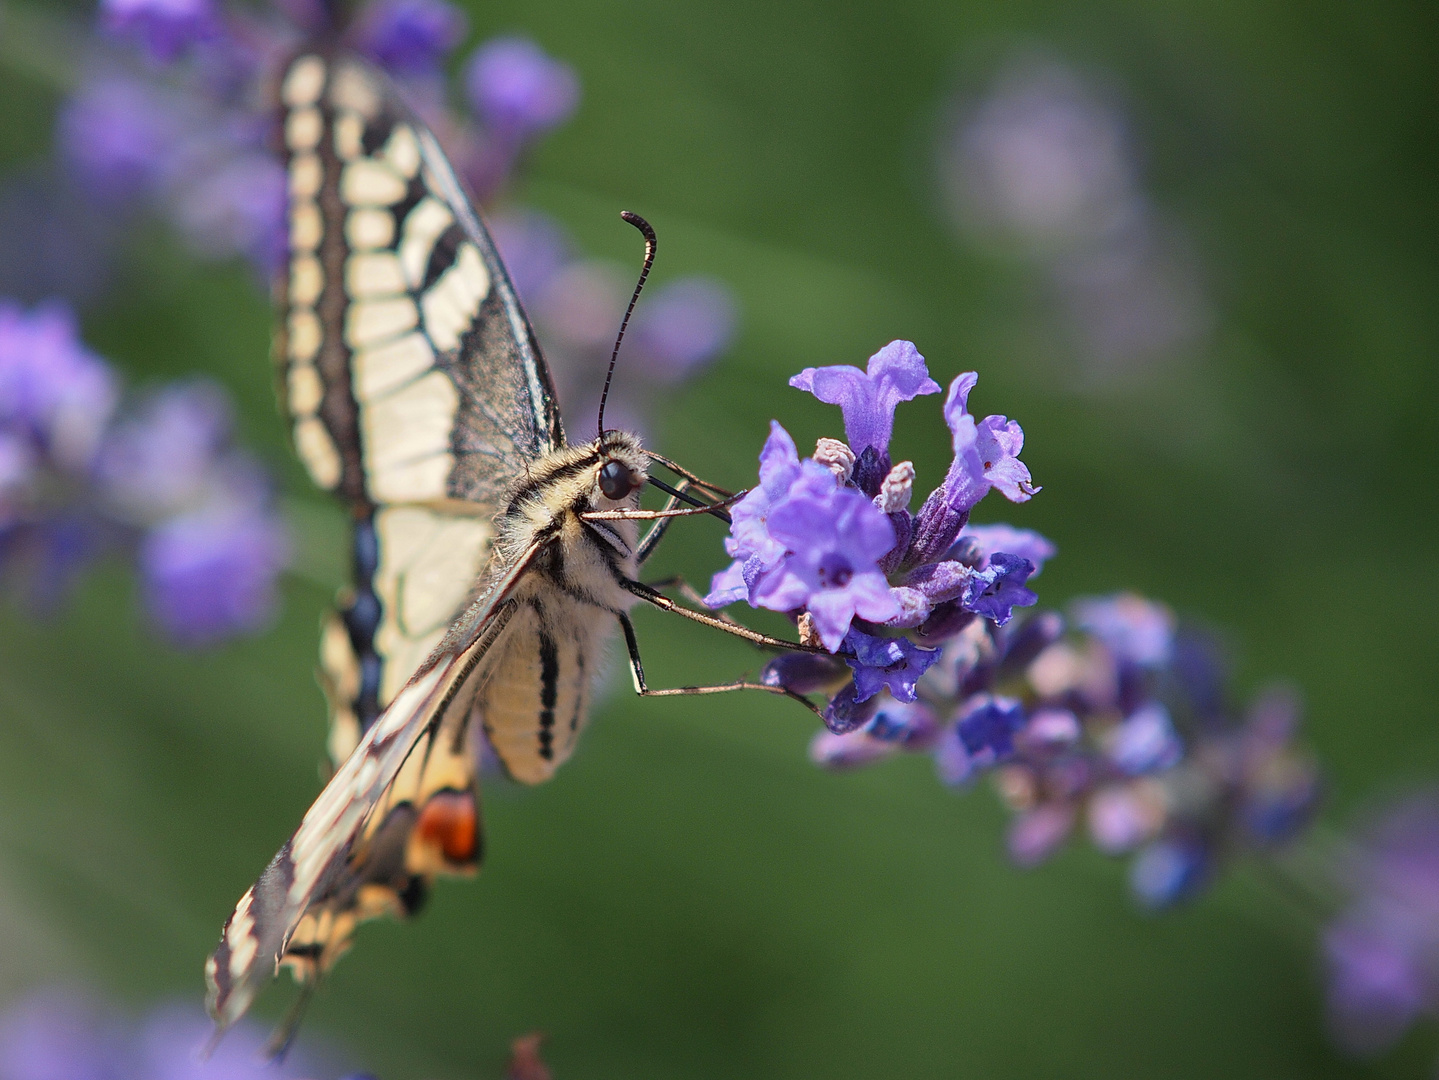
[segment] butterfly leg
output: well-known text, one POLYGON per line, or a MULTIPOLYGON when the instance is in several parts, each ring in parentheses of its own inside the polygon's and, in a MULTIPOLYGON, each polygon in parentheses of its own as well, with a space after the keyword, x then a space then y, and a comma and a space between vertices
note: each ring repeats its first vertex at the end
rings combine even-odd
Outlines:
MULTIPOLYGON (((675 589, 686 599, 700 607, 707 607, 704 597, 679 574, 668 578, 648 583, 649 587, 656 590, 675 589)), ((715 617, 729 626, 744 629, 743 625, 724 612, 716 612, 715 617)))
POLYGON ((703 695, 741 690, 756 690, 790 698, 798 702, 817 715, 823 717, 821 710, 807 698, 785 687, 741 680, 726 684, 655 689, 648 686, 645 677, 636 634, 632 623, 627 615, 620 613, 618 617, 625 636, 634 688, 638 695, 648 697, 703 695))
POLYGON ((660 609, 744 639, 756 644, 785 650, 818 653, 826 652, 823 648, 777 638, 750 629, 731 619, 691 610, 680 605, 653 587, 641 582, 619 577, 616 581, 628 592, 660 609))

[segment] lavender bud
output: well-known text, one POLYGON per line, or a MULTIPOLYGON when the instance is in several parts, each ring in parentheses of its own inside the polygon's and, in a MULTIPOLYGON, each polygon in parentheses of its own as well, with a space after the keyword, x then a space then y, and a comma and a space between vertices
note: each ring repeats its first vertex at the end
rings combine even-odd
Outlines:
POLYGON ((760 681, 769 686, 781 686, 796 693, 806 694, 830 690, 849 676, 848 668, 840 658, 833 656, 799 652, 784 653, 770 661, 763 671, 760 681))

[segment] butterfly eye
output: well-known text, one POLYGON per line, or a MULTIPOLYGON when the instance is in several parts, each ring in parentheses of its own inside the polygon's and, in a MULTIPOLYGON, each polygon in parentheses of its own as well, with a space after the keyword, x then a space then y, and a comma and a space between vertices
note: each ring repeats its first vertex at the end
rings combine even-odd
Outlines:
POLYGON ((616 501, 622 500, 632 493, 638 485, 638 481, 634 473, 625 465, 619 461, 611 460, 603 466, 599 473, 599 487, 606 498, 616 501))

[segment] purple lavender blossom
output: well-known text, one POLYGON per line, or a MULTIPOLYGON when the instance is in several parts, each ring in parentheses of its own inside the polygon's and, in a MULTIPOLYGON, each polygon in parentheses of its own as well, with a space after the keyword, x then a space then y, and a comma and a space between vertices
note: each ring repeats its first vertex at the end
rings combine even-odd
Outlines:
POLYGON ((137 41, 155 60, 165 63, 172 62, 197 43, 215 38, 221 30, 220 16, 213 0, 101 0, 101 24, 111 33, 137 41))
POLYGON ((121 1080, 131 1073, 128 1049, 118 1019, 88 1000, 53 990, 21 1001, 0 1016, 0 1080, 121 1080))
POLYGON ((1165 607, 1131 593, 1125 593, 1110 597, 1082 599, 1072 605, 1073 616, 1077 626, 1092 633, 1107 646, 1117 661, 1147 668, 1159 667, 1168 662, 1172 654, 1176 624, 1173 614, 1165 607))
POLYGON ((397 76, 419 76, 436 74, 448 55, 463 40, 468 29, 468 19, 462 11, 445 0, 374 0, 357 18, 355 39, 357 48, 397 76))
POLYGON ((288 540, 282 524, 261 500, 235 499, 171 518, 154 528, 144 539, 139 556, 146 606, 159 628, 177 644, 189 647, 209 646, 238 633, 253 633, 267 624, 277 604, 276 579, 289 558, 288 540))
POLYGON ((28 434, 53 459, 67 469, 83 470, 88 464, 118 397, 116 381, 107 364, 80 342, 76 318, 67 306, 57 303, 44 304, 27 313, 17 305, 0 298, 0 423, 28 434))
POLYGON ((657 290, 637 314, 633 325, 635 345, 642 355, 646 374, 665 383, 674 383, 684 379, 724 351, 732 339, 737 319, 736 304, 729 290, 716 279, 695 276, 673 281, 657 290))
POLYGON ((466 68, 465 83, 468 99, 489 129, 511 140, 520 141, 556 127, 571 115, 579 101, 579 82, 573 68, 553 58, 531 40, 520 37, 498 37, 484 43, 473 54, 466 68))
POLYGON ((962 594, 962 606, 967 610, 983 616, 1000 626, 1005 625, 1012 616, 1013 608, 1017 606, 1034 606, 1037 602, 1037 595, 1023 584, 1034 573, 1034 565, 1025 558, 1007 553, 997 553, 990 557, 988 568, 973 573, 962 594))
POLYGON ((1178 762, 1183 755, 1183 746, 1174 728, 1167 709, 1159 702, 1150 702, 1134 712, 1117 726, 1111 737, 1109 752, 1114 764, 1127 775, 1140 775, 1170 768, 1178 762))
POLYGON ((848 364, 806 369, 790 380, 790 386, 813 393, 820 401, 841 406, 848 444, 859 454, 871 447, 882 455, 887 455, 897 405, 921 395, 939 393, 940 387, 929 376, 923 357, 911 342, 898 340, 887 345, 871 357, 864 372, 848 364))
POLYGON ((205 497, 220 458, 229 449, 233 420, 229 398, 221 387, 205 379, 167 386, 137 406, 110 430, 95 468, 97 481, 106 498, 123 514, 136 522, 150 522, 187 509, 205 497))
POLYGON ((166 97, 138 78, 107 73, 87 80, 63 107, 58 124, 57 136, 61 155, 74 171, 86 192, 104 204, 116 204, 150 194, 163 175, 167 158, 180 135, 183 123, 166 97))
POLYGON ((927 669, 940 659, 940 650, 921 648, 903 637, 879 638, 851 628, 844 640, 846 662, 854 672, 856 702, 863 702, 886 689, 896 701, 915 702, 917 683, 927 669))
POLYGON ((512 282, 523 303, 533 308, 551 281, 572 259, 572 243, 563 226, 549 216, 536 211, 511 209, 490 216, 488 225, 512 282))
POLYGON ((1154 911, 1170 907, 1188 898, 1204 885, 1208 878, 1211 858, 1202 846, 1179 839, 1164 839, 1153 843, 1143 849, 1131 864, 1129 879, 1132 892, 1143 907, 1154 911))
POLYGON ((173 191, 171 208, 177 223, 198 253, 209 258, 223 258, 236 253, 249 259, 267 278, 283 264, 287 245, 285 213, 287 202, 285 170, 268 154, 242 151, 195 175, 173 191))
POLYGON ((975 525, 971 523, 964 526, 949 557, 959 559, 981 570, 987 569, 992 554, 1007 553, 1027 560, 1033 567, 1030 577, 1037 577, 1048 559, 1056 555, 1057 549, 1053 543, 1033 530, 1015 528, 1006 524, 975 525))
POLYGON ((1350 904, 1323 936, 1329 976, 1328 1004, 1331 1026, 1339 1040, 1356 1053, 1374 1053, 1391 1046, 1420 1015, 1434 1016, 1439 1007, 1439 793, 1429 790, 1393 805, 1359 834, 1341 869, 1342 882, 1351 898, 1350 904))
POLYGON ((861 493, 838 486, 831 472, 810 462, 783 500, 769 508, 767 523, 770 536, 787 549, 783 561, 758 584, 758 605, 782 612, 804 608, 813 616, 815 628, 826 648, 837 652, 856 615, 872 622, 884 622, 900 612, 877 561, 894 546, 894 529, 886 517, 861 493))

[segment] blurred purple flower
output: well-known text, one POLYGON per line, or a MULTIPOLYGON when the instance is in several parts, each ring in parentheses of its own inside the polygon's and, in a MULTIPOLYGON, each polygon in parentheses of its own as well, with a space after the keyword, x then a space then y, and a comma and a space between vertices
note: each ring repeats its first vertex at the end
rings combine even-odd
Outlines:
POLYGON ((492 215, 487 222, 512 282, 523 303, 533 308, 540 299, 549 283, 572 259, 572 245, 563 227, 548 215, 533 210, 512 210, 492 215))
POLYGON ((571 115, 579 101, 579 82, 573 68, 549 55, 531 40, 520 37, 497 37, 482 44, 472 56, 466 68, 465 83, 468 99, 487 127, 501 137, 516 141, 524 140, 559 125, 571 115))
POLYGON ((204 494, 220 455, 229 448, 233 419, 229 397, 221 387, 205 379, 170 385, 144 401, 111 430, 97 459, 96 478, 107 498, 134 521, 149 522, 189 507, 204 494))
POLYGON ((867 700, 886 689, 898 702, 914 702, 916 698, 916 685, 926 670, 940 659, 940 650, 923 648, 902 637, 879 638, 851 628, 844 639, 844 646, 854 654, 845 654, 845 660, 854 673, 856 703, 867 700))
POLYGON ((200 254, 217 259, 238 253, 249 260, 267 277, 283 264, 287 245, 285 213, 287 204, 286 179, 283 167, 268 154, 242 151, 208 171, 194 175, 174 192, 172 210, 177 223, 200 254))
POLYGON ((358 49, 395 74, 405 76, 437 74, 448 55, 463 39, 468 29, 468 19, 462 11, 445 0, 373 0, 357 18, 356 43, 358 49))
POLYGON ((1014 738, 1024 725, 1025 715, 1023 706, 1018 700, 981 693, 966 703, 954 726, 971 760, 1000 761, 1014 753, 1014 738))
POLYGON ((1183 746, 1173 726, 1167 709, 1159 702, 1149 702, 1126 718, 1113 731, 1109 751, 1111 759, 1120 770, 1129 775, 1139 775, 1170 768, 1178 762, 1183 754, 1183 746))
POLYGON ((152 529, 142 542, 139 559, 146 606, 159 628, 177 644, 189 647, 206 647, 238 633, 252 633, 264 627, 277 605, 276 580, 288 561, 289 547, 284 525, 262 501, 237 498, 168 519, 152 529))
POLYGON ((172 62, 193 45, 217 37, 222 29, 220 14, 213 0, 101 0, 101 19, 106 31, 135 40, 158 62, 172 62))
POLYGON ((51 302, 26 312, 14 303, 0 298, 0 422, 34 437, 46 453, 66 469, 83 470, 88 464, 119 396, 116 381, 108 365, 80 342, 76 319, 67 305, 51 302))
POLYGON ((1066 801, 1042 804, 1019 814, 1011 822, 1007 833, 1006 844, 1011 860, 1018 866, 1028 868, 1036 866, 1046 860, 1061 846, 1071 833, 1076 817, 1075 807, 1066 801))
POLYGON ((637 313, 633 327, 637 351, 642 355, 646 375, 665 383, 679 382, 726 350, 734 332, 737 315, 735 302, 729 290, 716 279, 695 276, 676 280, 658 289, 637 313))
POLYGON ((1393 805, 1357 835, 1352 852, 1341 866, 1341 876, 1352 901, 1326 932, 1324 941, 1329 977, 1328 1001, 1331 1025, 1337 1037, 1354 1052, 1373 1053, 1389 1047, 1420 1014, 1434 1015, 1439 1008, 1439 793, 1427 791, 1393 805))
POLYGON ((1118 662, 1146 668, 1156 668, 1168 663, 1172 654, 1176 621, 1168 608, 1132 593, 1123 593, 1108 597, 1088 598, 1075 601, 1072 607, 1072 616, 1077 626, 1095 635, 1110 651, 1118 662))
POLYGON ((103 74, 87 79, 61 109, 57 129, 58 149, 88 194, 107 205, 149 195, 163 176, 176 141, 183 136, 184 121, 176 112, 168 96, 138 78, 117 74, 103 74))
POLYGON ((1167 908, 1188 898, 1201 888, 1207 879, 1209 866, 1209 855, 1202 846, 1179 839, 1163 839, 1146 846, 1131 863, 1129 879, 1132 892, 1143 907, 1152 910, 1167 908))
POLYGON ((858 455, 871 446, 882 455, 887 455, 897 405, 921 395, 939 393, 940 387, 930 377, 923 357, 911 342, 898 340, 887 345, 869 359, 866 372, 848 364, 806 369, 789 380, 791 386, 811 393, 824 403, 840 405, 848 444, 858 455))
POLYGON ((132 1062, 121 1025, 117 1018, 82 998, 54 991, 24 999, 0 1015, 0 1080, 126 1080, 132 1073, 132 1062))

